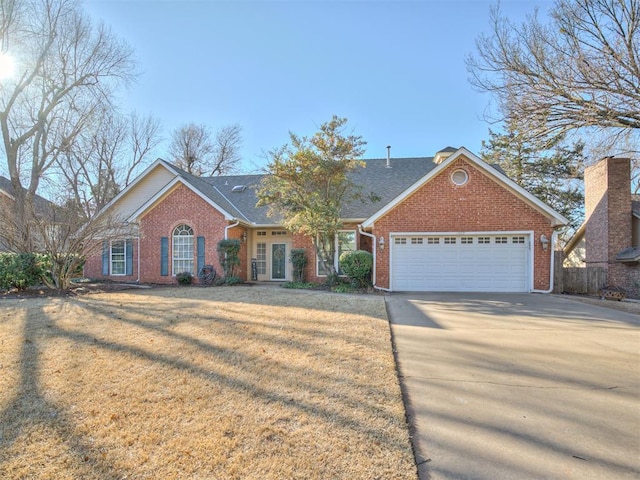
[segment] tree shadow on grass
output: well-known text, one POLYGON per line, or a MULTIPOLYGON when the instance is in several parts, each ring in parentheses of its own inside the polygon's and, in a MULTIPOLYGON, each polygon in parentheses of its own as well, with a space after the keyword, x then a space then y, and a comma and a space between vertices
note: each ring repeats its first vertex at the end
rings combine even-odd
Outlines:
MULTIPOLYGON (((395 421, 384 402, 389 399, 384 389, 373 389, 373 398, 361 398, 358 392, 366 386, 353 382, 354 389, 347 394, 332 392, 329 385, 349 382, 349 377, 339 372, 319 374, 320 387, 304 380, 306 372, 293 365, 282 365, 283 380, 276 385, 312 391, 314 395, 332 397, 332 401, 323 406, 300 395, 293 397, 287 388, 263 388, 255 381, 260 375, 260 358, 226 348, 173 330, 176 325, 169 322, 150 323, 131 319, 111 304, 87 297, 63 301, 78 306, 85 314, 87 323, 106 318, 114 329, 132 327, 155 336, 160 335, 177 346, 185 346, 207 355, 210 360, 206 365, 197 365, 179 351, 159 352, 140 344, 125 342, 94 334, 79 323, 62 322, 59 315, 48 316, 42 307, 33 312, 28 310, 24 322, 24 341, 20 355, 19 384, 12 399, 0 413, 2 432, 0 439, 0 470, 11 467, 11 463, 3 459, 12 454, 12 447, 33 429, 44 429, 49 437, 54 436, 57 442, 64 445, 66 455, 72 457, 73 468, 79 477, 122 478, 133 473, 109 463, 109 458, 101 455, 90 438, 82 434, 74 420, 74 412, 54 401, 42 384, 42 352, 51 345, 62 341, 79 348, 90 347, 121 357, 142 360, 146 364, 168 369, 238 392, 243 395, 261 398, 264 403, 276 403, 294 415, 298 413, 324 422, 339 424, 359 435, 379 441, 387 447, 400 452, 408 448, 408 444, 356 416, 350 416, 350 409, 334 408, 335 404, 350 405, 354 409, 366 410, 367 415, 385 417, 390 424, 395 421), (210 368, 215 362, 225 366, 247 367, 248 376, 232 375, 222 369, 210 368)), ((260 333, 262 342, 283 348, 290 347, 300 351, 308 350, 310 346, 301 341, 281 340, 276 329, 260 333)), ((210 316, 209 322, 229 323, 224 328, 234 329, 243 323, 210 316)), ((309 326, 299 330, 300 335, 320 334, 309 326)), ((239 328, 236 335, 243 335, 239 328)), ((355 337, 348 341, 358 341, 355 337)))
MULTIPOLYGON (((0 473, 4 472, 5 478, 23 478, 38 475, 37 464, 31 465, 29 473, 23 472, 12 474, 12 467, 7 467, 9 456, 17 454, 11 450, 21 437, 29 436, 37 443, 41 440, 38 435, 52 436, 56 438, 56 444, 62 447, 66 456, 70 457, 72 465, 66 465, 64 474, 53 472, 54 476, 66 476, 68 470, 72 469, 76 478, 93 477, 111 479, 119 479, 127 477, 130 473, 115 468, 98 455, 89 439, 77 435, 77 427, 66 408, 49 399, 42 387, 41 353, 46 347, 47 342, 52 341, 55 328, 42 309, 36 314, 26 314, 24 320, 22 346, 19 356, 19 382, 12 399, 0 413, 0 473)), ((58 459, 51 459, 52 463, 58 459)))

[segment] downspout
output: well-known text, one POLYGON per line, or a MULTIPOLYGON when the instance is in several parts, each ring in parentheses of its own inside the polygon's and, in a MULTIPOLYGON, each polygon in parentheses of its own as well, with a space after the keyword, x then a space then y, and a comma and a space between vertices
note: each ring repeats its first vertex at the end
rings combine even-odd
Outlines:
POLYGON ((239 225, 240 221, 238 220, 236 220, 236 222, 225 227, 224 235, 224 239, 227 240, 228 240, 228 230, 235 227, 239 225))
POLYGON ((358 230, 359 234, 372 238, 373 262, 372 281, 374 289, 380 290, 388 292, 391 290, 385 288, 376 286, 376 275, 377 253, 376 255, 377 249, 377 241, 376 236, 370 233, 366 232, 362 230, 362 224, 358 224, 358 230))
POLYGON ((531 292, 536 293, 548 294, 552 292, 554 288, 554 279, 555 267, 554 263, 555 251, 555 247, 558 231, 554 230, 551 235, 551 239, 549 248, 551 248, 550 261, 550 277, 549 282, 550 288, 546 290, 542 290, 532 289, 531 292))

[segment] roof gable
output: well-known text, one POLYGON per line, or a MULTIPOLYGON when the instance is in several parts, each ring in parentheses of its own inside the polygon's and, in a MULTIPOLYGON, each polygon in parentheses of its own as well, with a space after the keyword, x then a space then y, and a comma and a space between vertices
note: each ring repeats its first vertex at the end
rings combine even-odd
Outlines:
POLYGON ((388 213, 410 196, 446 169, 459 158, 463 157, 472 163, 483 173, 494 180, 500 185, 523 200, 528 204, 551 220, 553 226, 567 225, 568 221, 565 217, 560 214, 518 185, 498 170, 494 168, 469 151, 466 148, 462 147, 450 155, 407 188, 392 200, 384 205, 361 224, 366 228, 373 226, 375 221, 388 213))
POLYGON ((130 222, 134 221, 147 211, 178 183, 182 184, 223 214, 225 218, 231 220, 237 217, 237 212, 233 207, 229 208, 222 196, 216 197, 215 193, 207 191, 206 184, 196 177, 190 175, 162 159, 158 158, 107 204, 100 211, 97 215, 102 215, 109 210, 120 209, 118 218, 130 222))

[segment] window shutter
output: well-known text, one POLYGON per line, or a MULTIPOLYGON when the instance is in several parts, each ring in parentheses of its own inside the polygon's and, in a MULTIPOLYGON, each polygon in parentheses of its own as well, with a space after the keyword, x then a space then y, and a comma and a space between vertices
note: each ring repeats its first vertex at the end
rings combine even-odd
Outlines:
POLYGON ((133 243, 131 239, 127 239, 129 240, 126 240, 126 275, 130 276, 133 275, 133 250, 132 243, 133 243))
POLYGON ((102 275, 104 276, 108 276, 109 274, 109 242, 105 240, 103 241, 102 256, 102 275))
POLYGON ((168 276, 168 237, 161 237, 161 273, 160 271, 161 276, 168 276))
POLYGON ((205 262, 205 237, 200 235, 197 239, 197 270, 196 275, 200 275, 199 274, 203 267, 205 262))

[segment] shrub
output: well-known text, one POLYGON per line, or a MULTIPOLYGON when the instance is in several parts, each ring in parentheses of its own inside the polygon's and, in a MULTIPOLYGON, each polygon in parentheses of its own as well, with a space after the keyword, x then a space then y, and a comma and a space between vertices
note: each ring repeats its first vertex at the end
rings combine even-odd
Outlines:
POLYGON ((10 253, 0 253, 0 288, 8 289, 15 288, 23 290, 31 286, 39 284, 44 274, 44 264, 40 260, 39 256, 31 253, 22 253, 18 254, 10 253))
POLYGON ((223 240, 218 241, 217 248, 219 261, 224 273, 224 278, 235 277, 236 275, 236 270, 240 263, 239 253, 241 245, 240 240, 236 239, 223 240))
POLYGON ((176 274, 176 279, 179 284, 184 285, 188 285, 192 284, 194 276, 189 272, 181 272, 176 274))
POLYGON ((335 293, 352 293, 355 291, 353 286, 352 286, 348 284, 341 283, 343 284, 338 284, 332 287, 331 291, 335 293))
POLYGON ((310 282, 302 282, 296 281, 294 282, 286 282, 281 285, 283 288, 294 289, 312 289, 318 286, 314 283, 310 282))
POLYGON ((294 282, 304 283, 305 279, 305 268, 307 264, 307 258, 305 249, 301 248, 291 250, 290 256, 293 267, 293 272, 294 282))
POLYGON ((366 251, 359 250, 355 251, 343 252, 339 259, 341 272, 348 276, 354 286, 358 288, 366 288, 370 283, 371 273, 373 265, 373 255, 366 251))
POLYGON ((224 283, 227 285, 234 285, 243 284, 244 282, 242 278, 235 276, 225 277, 224 283))

